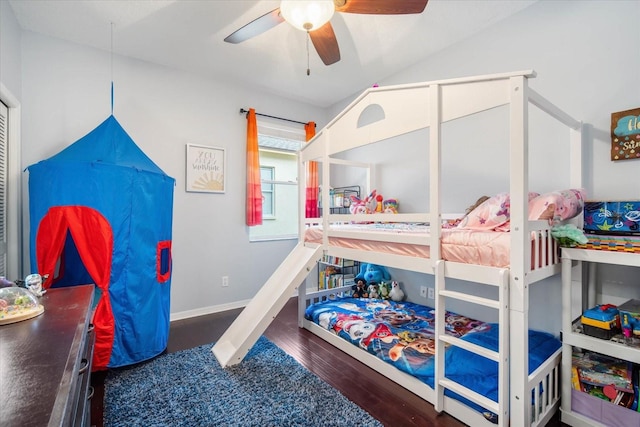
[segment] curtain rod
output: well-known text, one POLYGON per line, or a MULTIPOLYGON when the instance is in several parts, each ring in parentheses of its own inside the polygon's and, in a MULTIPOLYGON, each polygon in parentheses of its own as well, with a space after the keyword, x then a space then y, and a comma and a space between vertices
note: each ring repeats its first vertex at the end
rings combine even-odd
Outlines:
MULTIPOLYGON (((285 118, 277 117, 275 116, 258 113, 254 113, 259 116, 267 117, 280 120, 285 121, 306 125, 307 123, 294 120, 285 118)), ((247 113, 250 111, 242 108, 240 110, 240 114, 247 113)))

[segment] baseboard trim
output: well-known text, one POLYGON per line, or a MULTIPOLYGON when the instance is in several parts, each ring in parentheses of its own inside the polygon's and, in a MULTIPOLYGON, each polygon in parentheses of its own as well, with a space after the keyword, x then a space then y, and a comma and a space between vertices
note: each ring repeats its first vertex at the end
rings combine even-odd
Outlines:
MULTIPOLYGON (((170 313, 170 322, 187 319, 200 316, 212 314, 216 313, 245 307, 251 300, 244 300, 212 306, 204 307, 196 309, 173 313, 170 313)), ((297 297, 298 293, 296 289, 291 297, 297 297)))
POLYGON ((170 314, 170 322, 187 319, 200 316, 221 312, 245 307, 249 302, 251 300, 245 300, 241 301, 238 301, 231 303, 222 304, 213 306, 204 307, 196 309, 173 313, 170 314))

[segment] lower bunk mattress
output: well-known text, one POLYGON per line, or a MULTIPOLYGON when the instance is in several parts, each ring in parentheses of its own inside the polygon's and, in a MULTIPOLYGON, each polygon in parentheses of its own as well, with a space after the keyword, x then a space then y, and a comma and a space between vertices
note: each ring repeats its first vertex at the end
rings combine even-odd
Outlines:
MULTIPOLYGON (((433 308, 409 302, 397 302, 386 300, 344 297, 313 304, 306 308, 305 317, 313 322, 408 374, 412 375, 433 388, 434 384, 435 352, 435 312, 433 308)), ((446 349, 445 362, 445 376, 497 402, 498 396, 498 363, 455 346, 451 346, 446 349)), ((479 321, 448 311, 445 316, 446 333, 498 352, 498 324, 479 321)), ((560 341, 548 333, 529 330, 529 373, 533 372, 561 347, 560 341)), ((465 398, 447 390, 445 394, 461 401, 483 414, 490 421, 497 422, 497 416, 465 398)))

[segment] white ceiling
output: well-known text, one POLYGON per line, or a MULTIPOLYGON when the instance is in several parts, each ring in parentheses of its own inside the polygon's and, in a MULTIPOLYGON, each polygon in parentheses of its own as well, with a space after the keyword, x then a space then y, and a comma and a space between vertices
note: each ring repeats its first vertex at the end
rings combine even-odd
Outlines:
POLYGON ((468 37, 529 6, 539 0, 430 0, 423 14, 389 16, 336 13, 331 21, 338 40, 342 60, 335 64, 325 67, 309 43, 311 75, 307 76, 306 34, 284 23, 240 44, 230 44, 223 41, 226 36, 242 26, 279 6, 279 1, 261 0, 9 0, 18 21, 23 29, 139 59, 262 90, 322 107, 326 107, 407 67, 450 45, 468 37))

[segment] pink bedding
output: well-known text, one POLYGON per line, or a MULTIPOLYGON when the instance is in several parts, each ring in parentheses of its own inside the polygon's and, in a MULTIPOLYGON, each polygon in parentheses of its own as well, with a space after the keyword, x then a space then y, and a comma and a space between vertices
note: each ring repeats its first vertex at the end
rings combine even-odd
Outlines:
MULTIPOLYGON (((510 234, 506 232, 468 230, 460 229, 442 229, 441 239, 442 243, 442 258, 449 261, 497 267, 508 267, 510 262, 510 234)), ((414 236, 424 237, 424 243, 404 243, 336 237, 329 237, 329 245, 355 249, 387 253, 407 256, 427 258, 430 256, 429 239, 429 227, 425 225, 409 224, 345 224, 337 226, 332 226, 331 230, 360 231, 366 233, 369 238, 378 234, 383 235, 403 233, 409 233, 414 236)), ((314 227, 306 230, 305 241, 315 243, 322 243, 322 228, 314 227)))

